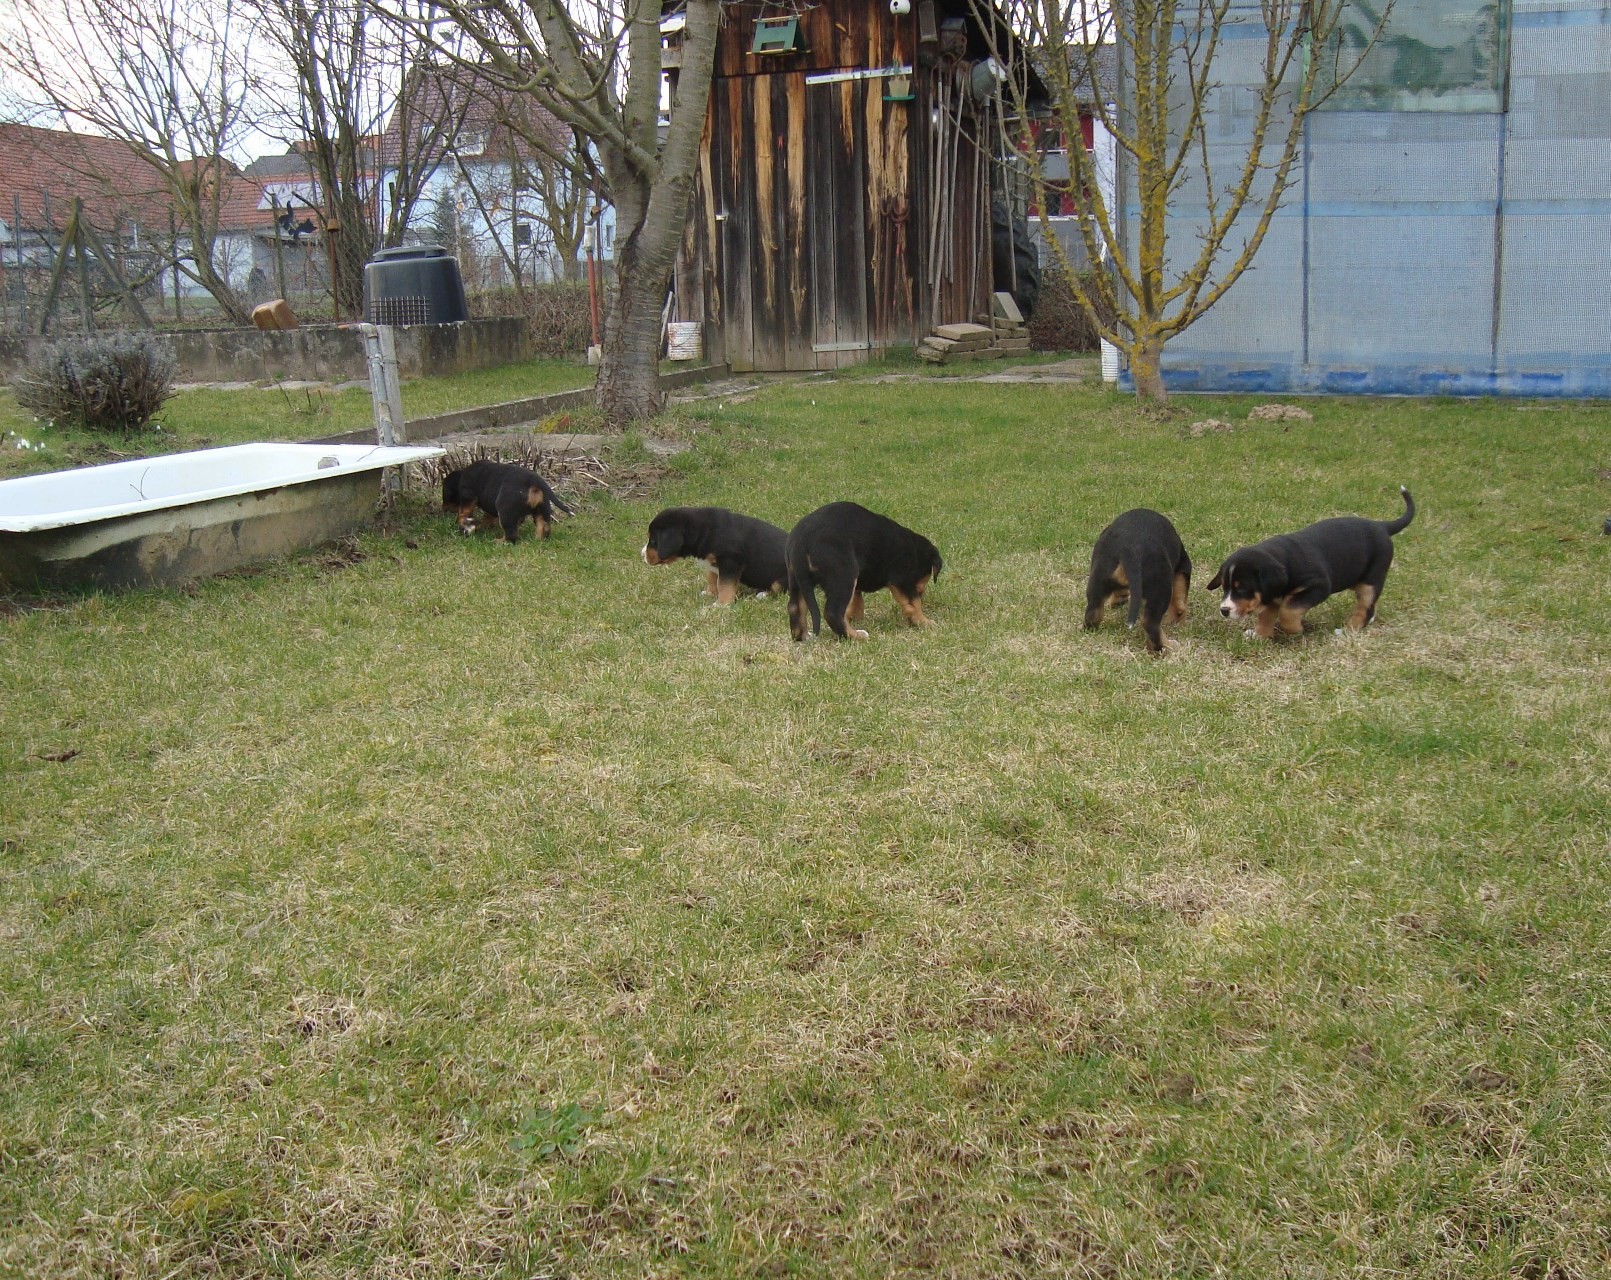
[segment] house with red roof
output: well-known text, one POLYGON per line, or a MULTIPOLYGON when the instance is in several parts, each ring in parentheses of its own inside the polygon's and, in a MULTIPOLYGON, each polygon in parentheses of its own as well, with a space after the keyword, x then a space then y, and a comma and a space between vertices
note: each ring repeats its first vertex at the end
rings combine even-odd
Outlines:
MULTIPOLYGON (((82 213, 110 252, 118 256, 124 277, 166 297, 173 296, 175 256, 182 262, 192 253, 191 238, 160 175, 123 141, 98 136, 17 124, 0 124, 0 269, 8 296, 21 292, 21 277, 51 271, 76 200, 82 202, 82 213)), ((220 274, 241 293, 249 293, 254 241, 272 234, 272 216, 259 210, 259 187, 226 160, 216 163, 224 186, 219 203, 214 262, 220 274)), ((181 270, 179 286, 185 297, 199 297, 206 292, 181 270)))

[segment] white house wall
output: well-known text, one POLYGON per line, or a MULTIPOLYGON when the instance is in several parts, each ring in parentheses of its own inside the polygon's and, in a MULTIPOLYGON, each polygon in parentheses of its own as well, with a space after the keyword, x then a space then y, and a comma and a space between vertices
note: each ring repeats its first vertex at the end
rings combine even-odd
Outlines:
MULTIPOLYGON (((526 280, 542 282, 563 278, 563 268, 541 219, 544 204, 535 192, 523 188, 515 212, 506 206, 510 175, 508 162, 492 161, 475 165, 468 180, 460 177, 458 164, 439 165, 424 181, 407 225, 407 239, 417 242, 434 242, 436 209, 444 194, 455 201, 461 244, 443 246, 489 265, 489 281, 470 281, 472 263, 460 262, 470 285, 485 283, 494 286, 509 283, 503 253, 516 257, 526 280), (515 249, 515 221, 530 223, 532 241, 515 249), (482 203, 490 206, 496 196, 501 207, 489 218, 478 205, 471 187, 480 191, 482 203)), ((601 215, 601 258, 611 258, 614 239, 614 211, 606 205, 601 215)), ((388 170, 383 176, 383 190, 395 174, 388 170)))

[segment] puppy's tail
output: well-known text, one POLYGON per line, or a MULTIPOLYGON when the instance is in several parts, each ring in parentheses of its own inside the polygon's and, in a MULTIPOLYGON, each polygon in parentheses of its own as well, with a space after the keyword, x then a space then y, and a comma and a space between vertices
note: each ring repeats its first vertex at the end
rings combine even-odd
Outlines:
MULTIPOLYGON (((551 486, 546 480, 539 476, 537 480, 537 492, 546 497, 552 506, 567 514, 575 514, 574 508, 558 497, 551 486)), ((532 501, 532 505, 536 505, 535 500, 537 493, 529 494, 528 501, 532 501)))
POLYGON ((1143 604, 1143 598, 1139 592, 1133 589, 1129 600, 1127 618, 1127 627, 1134 628, 1137 624, 1142 612, 1143 604))
POLYGON ((1143 567, 1138 564, 1123 563, 1129 585, 1129 594, 1127 618, 1127 627, 1134 628, 1142 613, 1145 594, 1143 588, 1143 567))
POLYGON ((1389 535, 1396 535, 1410 524, 1415 514, 1415 504, 1408 488, 1401 485, 1401 492, 1406 508, 1404 514, 1397 520, 1385 523, 1384 527, 1389 535))
MULTIPOLYGON (((791 628, 802 626, 805 614, 809 616, 811 634, 820 634, 821 618, 816 593, 816 583, 809 567, 809 558, 793 542, 792 537, 785 543, 785 587, 789 600, 791 628)), ((803 629, 795 633, 795 640, 805 639, 803 629)))

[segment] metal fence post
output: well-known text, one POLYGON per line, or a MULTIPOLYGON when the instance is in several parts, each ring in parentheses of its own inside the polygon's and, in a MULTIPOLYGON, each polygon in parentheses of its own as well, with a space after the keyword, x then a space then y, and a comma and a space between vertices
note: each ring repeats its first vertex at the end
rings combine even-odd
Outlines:
MULTIPOLYGON (((407 438, 394 338, 392 326, 363 323, 358 326, 365 343, 378 443, 383 446, 406 444, 407 438)), ((401 470, 388 469, 385 481, 388 497, 394 497, 401 485, 401 470)))
POLYGON ((13 242, 16 253, 17 273, 19 289, 18 300, 18 333, 27 333, 27 278, 24 266, 22 239, 22 219, 20 199, 20 193, 13 192, 13 242))

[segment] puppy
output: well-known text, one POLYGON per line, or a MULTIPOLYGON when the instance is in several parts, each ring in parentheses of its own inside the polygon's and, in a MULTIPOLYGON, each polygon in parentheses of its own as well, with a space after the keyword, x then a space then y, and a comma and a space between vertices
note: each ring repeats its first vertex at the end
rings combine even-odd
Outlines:
POLYGON ((1346 626, 1362 630, 1372 619, 1393 558, 1393 537, 1411 523, 1416 509, 1408 489, 1400 487, 1406 511, 1391 523, 1349 516, 1324 520, 1294 533, 1277 536, 1231 554, 1208 585, 1208 590, 1224 592, 1219 612, 1230 620, 1255 616, 1255 625, 1246 634, 1268 639, 1277 632, 1300 634, 1306 612, 1335 593, 1352 588, 1357 602, 1346 626))
POLYGON ((807 611, 812 634, 820 632, 821 618, 816 597, 817 587, 823 588, 828 624, 840 638, 867 639, 867 632, 849 625, 862 619, 864 594, 888 587, 910 626, 932 625, 921 609, 922 596, 943 567, 939 552, 928 539, 855 503, 842 502, 825 505, 801 519, 788 536, 786 551, 790 630, 796 642, 807 635, 807 611))
POLYGON ((785 547, 787 535, 783 529, 764 521, 717 507, 686 507, 665 509, 652 519, 641 555, 648 565, 666 564, 686 556, 703 560, 708 564, 707 589, 723 605, 732 603, 741 587, 752 588, 764 597, 768 592, 782 592, 786 579, 785 547))
POLYGON ((533 518, 538 538, 548 538, 551 529, 554 508, 573 515, 573 509, 557 497, 546 480, 530 469, 513 464, 490 461, 479 461, 448 473, 443 480, 443 508, 457 513, 460 527, 468 535, 476 529, 475 511, 478 506, 487 515, 496 517, 508 542, 516 543, 520 526, 528 515, 533 518))
POLYGON ((1192 564, 1172 523, 1160 513, 1144 508, 1124 512, 1102 531, 1093 549, 1086 593, 1085 629, 1095 629, 1101 624, 1106 607, 1129 600, 1128 625, 1134 627, 1139 617, 1142 622, 1148 651, 1156 655, 1176 646, 1161 635, 1163 622, 1177 623, 1185 617, 1192 564))

